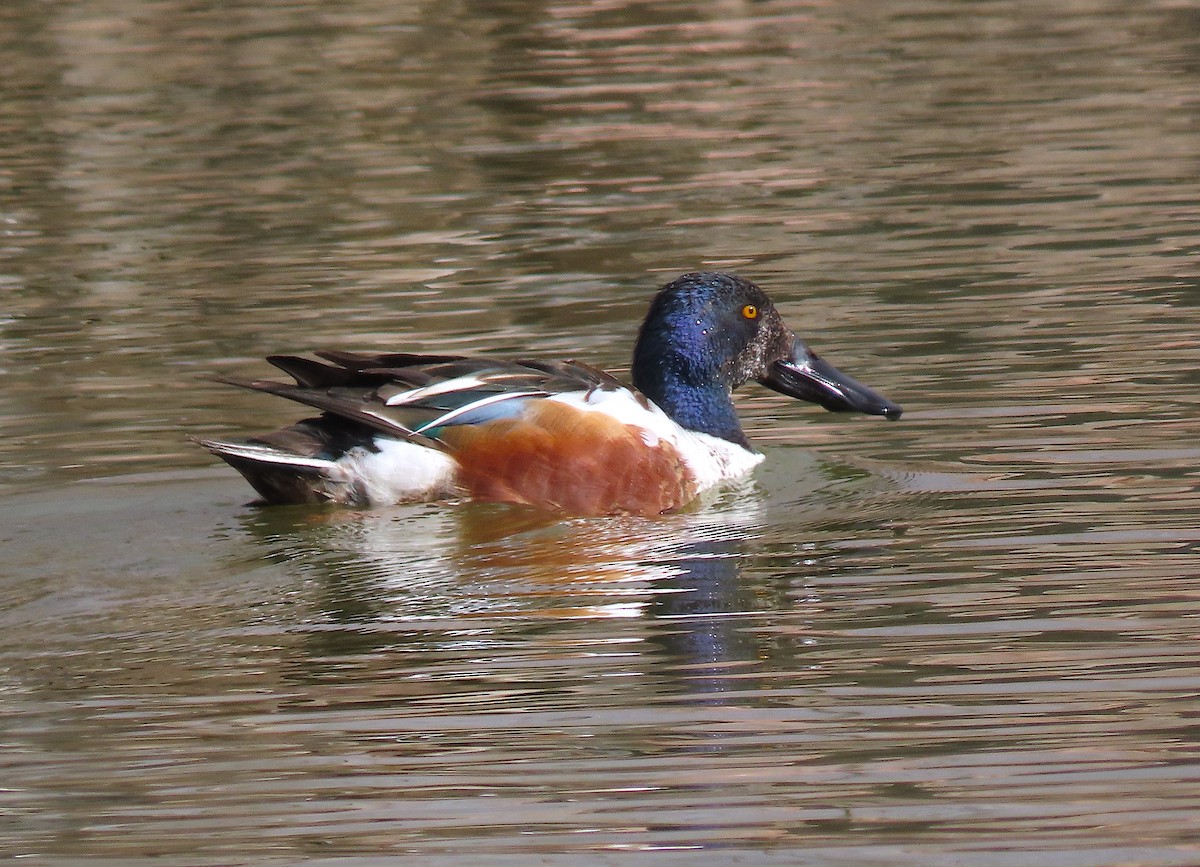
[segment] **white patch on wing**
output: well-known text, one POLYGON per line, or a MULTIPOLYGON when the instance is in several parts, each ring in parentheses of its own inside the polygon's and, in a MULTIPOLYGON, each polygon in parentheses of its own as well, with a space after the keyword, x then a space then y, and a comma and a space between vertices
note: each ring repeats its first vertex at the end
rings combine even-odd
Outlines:
POLYGON ((446 380, 431 385, 420 387, 391 396, 384 402, 389 406, 396 406, 419 401, 428 397, 459 391, 469 390, 488 384, 488 378, 475 375, 466 375, 446 380))
POLYGON ((764 460, 763 455, 715 436, 683 429, 652 402, 647 409, 629 389, 601 389, 555 394, 547 398, 587 411, 600 412, 625 424, 639 429, 643 440, 651 448, 663 440, 674 445, 696 482, 698 493, 723 481, 743 476, 764 460))
POLYGON ((522 391, 506 392, 485 397, 459 408, 448 412, 427 423, 415 428, 414 433, 422 434, 427 431, 435 429, 486 406, 506 401, 534 396, 546 396, 546 392, 539 390, 526 390, 522 391))
POLYGON ((457 464, 451 456, 444 452, 414 443, 380 436, 375 439, 376 453, 362 447, 351 448, 336 462, 346 477, 345 483, 363 492, 370 505, 376 506, 433 499, 454 495, 457 464))

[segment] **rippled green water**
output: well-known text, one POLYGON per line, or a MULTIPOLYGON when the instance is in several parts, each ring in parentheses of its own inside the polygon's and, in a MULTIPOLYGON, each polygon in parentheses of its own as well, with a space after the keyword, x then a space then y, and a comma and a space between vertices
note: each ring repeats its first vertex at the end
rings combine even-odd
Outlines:
POLYGON ((370 862, 405 855, 430 864, 714 860, 758 864, 1196 864, 1200 859, 1197 457, 1200 15, 1182 3, 420 3, 18 2, 0 6, 0 843, 0 855, 160 864, 370 862), (748 387, 739 405, 768 462, 752 483, 695 512, 656 520, 565 520, 497 506, 350 511, 255 508, 241 479, 186 442, 187 434, 248 434, 295 418, 292 408, 201 379, 202 373, 266 373, 261 355, 323 347, 537 353, 621 368, 651 291, 671 275, 703 266, 735 270, 764 284, 792 324, 825 355, 907 407, 900 423, 833 416, 748 387))

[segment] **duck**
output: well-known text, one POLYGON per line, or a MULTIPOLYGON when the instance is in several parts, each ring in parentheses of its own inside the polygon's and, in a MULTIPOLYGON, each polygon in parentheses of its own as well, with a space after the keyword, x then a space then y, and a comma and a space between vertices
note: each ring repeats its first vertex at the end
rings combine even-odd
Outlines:
POLYGON ((680 511, 720 484, 744 477, 765 459, 744 434, 731 393, 752 379, 775 392, 830 410, 899 419, 901 407, 837 369, 795 335, 764 291, 748 279, 722 272, 693 272, 672 280, 656 292, 634 343, 630 385, 583 361, 388 352, 315 351, 314 356, 272 355, 265 360, 291 378, 291 382, 212 377, 219 382, 288 399, 320 412, 280 430, 235 441, 195 437, 196 442, 241 473, 266 504, 333 504, 365 509, 416 502, 468 500, 517 504, 578 516, 624 515, 653 516, 680 511))

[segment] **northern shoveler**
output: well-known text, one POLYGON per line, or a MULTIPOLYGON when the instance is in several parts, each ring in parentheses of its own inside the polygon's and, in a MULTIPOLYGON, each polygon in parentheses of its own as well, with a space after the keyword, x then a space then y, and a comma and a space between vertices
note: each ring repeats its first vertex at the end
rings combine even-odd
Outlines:
POLYGON ((458 497, 533 505, 579 515, 618 514, 654 515, 678 509, 721 481, 742 476, 764 459, 746 439, 731 399, 731 391, 751 379, 784 394, 837 411, 854 411, 897 419, 902 408, 824 362, 790 331, 766 294, 750 281, 724 273, 693 273, 679 277, 657 292, 633 349, 632 390, 609 374, 578 361, 496 360, 448 355, 316 351, 321 361, 295 356, 271 356, 266 360, 294 378, 295 384, 219 378, 227 383, 284 397, 320 410, 322 414, 275 432, 238 442, 196 440, 239 471, 268 503, 333 503, 370 506, 458 497))

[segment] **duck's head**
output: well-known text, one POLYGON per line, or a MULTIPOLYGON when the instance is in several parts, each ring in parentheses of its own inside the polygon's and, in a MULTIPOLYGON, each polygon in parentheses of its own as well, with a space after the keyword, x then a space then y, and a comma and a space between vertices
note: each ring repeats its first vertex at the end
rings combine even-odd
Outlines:
POLYGON ((632 372, 634 385, 683 427, 748 445, 730 399, 731 390, 753 379, 780 393, 823 406, 830 411, 851 411, 897 419, 902 408, 846 375, 812 352, 786 325, 767 295, 751 282, 725 273, 703 272, 683 275, 662 288, 654 298, 635 345, 632 372))

